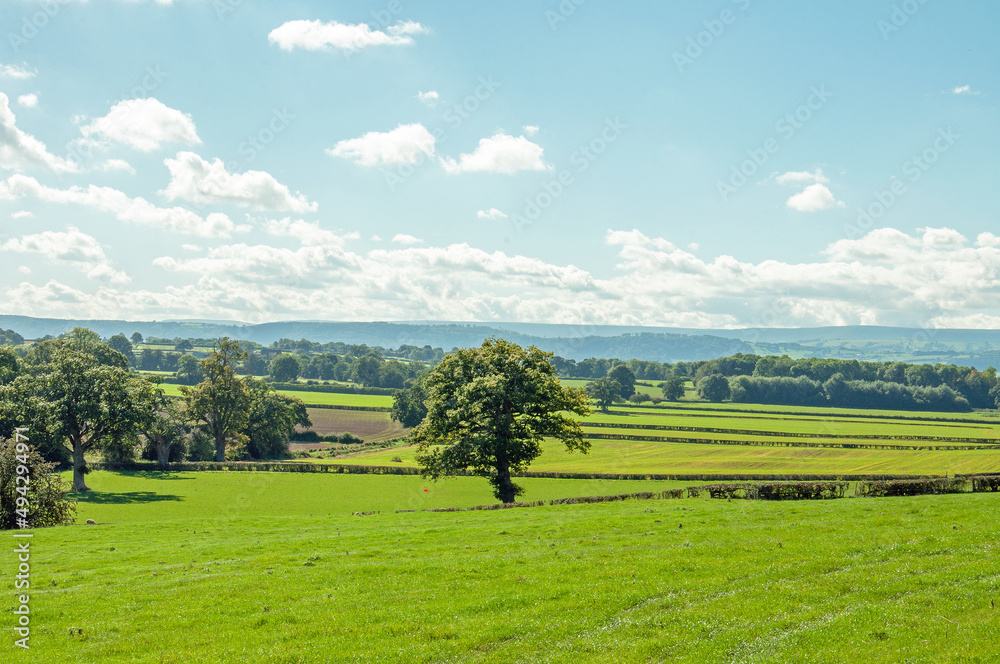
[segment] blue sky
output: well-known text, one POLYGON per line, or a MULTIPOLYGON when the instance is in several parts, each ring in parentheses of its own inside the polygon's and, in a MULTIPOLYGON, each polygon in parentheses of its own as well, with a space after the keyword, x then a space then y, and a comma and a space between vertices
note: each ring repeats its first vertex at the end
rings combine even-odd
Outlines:
POLYGON ((9 0, 0 7, 0 230, 2 311, 41 316, 147 319, 192 318, 245 320, 472 320, 719 327, 860 324, 994 328, 1000 321, 1000 243, 996 197, 998 5, 987 2, 791 2, 607 3, 594 1, 469 3, 394 0, 339 2, 224 0, 9 0))

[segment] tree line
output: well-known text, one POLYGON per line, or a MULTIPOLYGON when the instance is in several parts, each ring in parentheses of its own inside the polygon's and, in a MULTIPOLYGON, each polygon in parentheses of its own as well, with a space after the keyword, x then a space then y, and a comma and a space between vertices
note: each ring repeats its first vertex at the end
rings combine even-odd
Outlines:
MULTIPOLYGON (((329 381, 355 382, 366 387, 401 389, 412 384, 427 366, 420 360, 405 362, 383 356, 384 349, 361 344, 353 345, 339 343, 317 344, 304 341, 287 344, 275 343, 270 350, 252 342, 239 341, 244 352, 236 368, 243 375, 265 377, 276 382, 291 383, 301 378, 329 381)), ((122 354, 131 366, 143 371, 165 371, 174 373, 176 381, 183 385, 194 385, 206 378, 199 358, 193 351, 197 347, 213 347, 218 340, 192 339, 165 340, 156 338, 145 340, 137 331, 130 339, 123 334, 114 335, 107 340, 107 345, 122 354), (148 347, 137 350, 139 344, 151 344, 163 341, 173 346, 172 350, 148 347)), ((413 346, 402 346, 393 353, 435 357, 440 349, 420 348, 413 346)))
POLYGON ((180 458, 225 460, 277 458, 288 455, 288 442, 297 425, 311 426, 303 401, 275 392, 272 386, 257 377, 237 375, 237 367, 247 356, 238 342, 224 338, 216 341, 214 351, 199 363, 205 378, 196 385, 182 387, 182 399, 167 398, 155 377, 140 376, 130 369, 127 357, 87 328, 77 328, 62 338, 34 343, 22 357, 10 346, 0 346, 0 437, 11 438, 17 427, 28 426, 32 445, 47 461, 73 467, 73 490, 86 491, 87 457, 100 452, 107 461, 131 461, 138 453, 163 463, 180 458))

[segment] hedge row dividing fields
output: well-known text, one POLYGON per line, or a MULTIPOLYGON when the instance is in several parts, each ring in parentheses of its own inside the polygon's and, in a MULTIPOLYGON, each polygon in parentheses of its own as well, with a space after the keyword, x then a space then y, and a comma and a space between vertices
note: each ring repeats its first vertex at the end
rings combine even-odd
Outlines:
POLYGON ((673 425, 591 422, 584 421, 580 423, 584 429, 599 428, 642 430, 677 431, 713 433, 736 435, 777 435, 788 438, 827 438, 869 440, 917 440, 940 441, 981 444, 992 439, 981 437, 960 437, 907 434, 857 434, 788 432, 771 430, 761 430, 673 425))
POLYGON ((689 406, 675 403, 671 405, 646 405, 638 404, 611 408, 610 413, 674 416, 680 414, 695 416, 701 413, 716 417, 734 413, 749 415, 793 416, 797 419, 816 417, 822 419, 871 419, 902 421, 927 422, 938 425, 951 423, 968 424, 1000 425, 1000 419, 991 419, 970 417, 966 414, 952 416, 945 413, 930 413, 916 410, 912 415, 907 411, 885 411, 867 410, 849 411, 848 409, 799 406, 790 406, 780 409, 764 406, 757 408, 724 404, 713 404, 694 402, 689 406))
MULTIPOLYGON (((237 472, 279 472, 332 474, 403 475, 413 476, 421 473, 417 467, 343 464, 315 464, 288 462, 192 462, 170 463, 165 470, 153 462, 117 463, 98 463, 89 464, 92 470, 156 472, 164 470, 170 472, 226 471, 237 472)), ((939 477, 934 475, 894 474, 805 474, 763 473, 757 474, 735 473, 597 473, 546 471, 527 471, 513 474, 517 477, 550 479, 615 480, 640 481, 716 481, 723 479, 746 482, 811 481, 847 481, 907 479, 921 479, 939 477)), ((461 476, 472 476, 472 472, 457 472, 461 476)))
POLYGON ((725 439, 692 438, 668 436, 658 436, 634 434, 616 434, 586 433, 585 438, 593 440, 608 440, 675 443, 705 445, 722 445, 768 447, 838 448, 847 449, 891 450, 910 451, 961 451, 984 450, 1000 450, 1000 444, 986 445, 965 444, 961 445, 892 445, 883 443, 821 442, 787 441, 771 439, 767 440, 754 440, 741 438, 725 439))

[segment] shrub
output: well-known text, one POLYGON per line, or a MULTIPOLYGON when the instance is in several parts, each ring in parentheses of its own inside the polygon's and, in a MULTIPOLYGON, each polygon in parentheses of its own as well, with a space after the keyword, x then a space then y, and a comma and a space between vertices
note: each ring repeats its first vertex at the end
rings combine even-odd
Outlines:
POLYGON ((960 493, 966 492, 970 483, 969 478, 965 477, 957 477, 955 478, 939 478, 900 480, 864 481, 858 483, 855 492, 856 496, 873 497, 904 496, 935 494, 960 493))
POLYGON ((65 499, 71 488, 60 476, 52 473, 54 464, 46 462, 43 457, 29 444, 3 438, 0 442, 0 531, 18 527, 17 501, 20 496, 27 499, 27 523, 31 528, 73 523, 75 519, 76 503, 65 499), (23 494, 19 492, 17 482, 19 465, 27 468, 29 481, 26 489, 22 486, 23 494))
POLYGON ((844 498, 849 482, 837 481, 835 482, 778 482, 756 483, 724 483, 691 487, 687 489, 689 497, 699 497, 702 492, 706 492, 714 499, 784 500, 823 499, 844 498))
POLYGON ((975 492, 1000 491, 1000 476, 975 476, 971 478, 973 485, 973 491, 975 492))
POLYGON ((321 442, 321 437, 315 430, 307 430, 302 432, 296 433, 293 437, 294 440, 298 442, 321 442))

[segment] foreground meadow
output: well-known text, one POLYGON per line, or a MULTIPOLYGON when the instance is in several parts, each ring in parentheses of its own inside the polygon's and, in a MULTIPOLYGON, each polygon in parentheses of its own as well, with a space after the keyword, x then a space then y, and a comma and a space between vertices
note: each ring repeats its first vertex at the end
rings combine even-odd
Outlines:
MULTIPOLYGON (((80 504, 79 515, 102 523, 38 530, 32 543, 32 661, 57 662, 711 662, 995 662, 1000 656, 1000 622, 992 603, 1000 594, 1000 567, 994 523, 1000 497, 986 494, 777 503, 697 499, 642 501, 459 513, 394 512, 433 505, 489 502, 485 481, 462 477, 432 485, 413 477, 311 476, 276 473, 96 474, 91 484, 101 491, 80 504), (383 511, 354 517, 361 507, 383 511)), ((654 488, 654 483, 525 480, 529 499, 654 488)))

